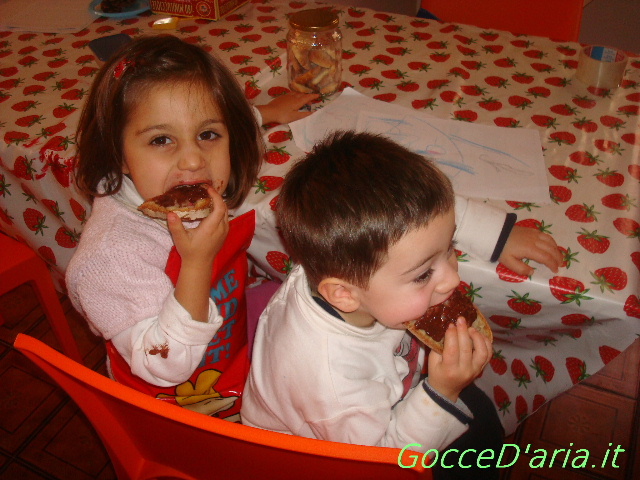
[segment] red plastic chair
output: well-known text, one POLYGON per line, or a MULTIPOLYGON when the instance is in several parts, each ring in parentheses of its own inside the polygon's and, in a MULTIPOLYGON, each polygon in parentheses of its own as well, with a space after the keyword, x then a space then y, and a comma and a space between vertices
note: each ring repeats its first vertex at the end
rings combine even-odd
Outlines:
POLYGON ((505 30, 515 33, 548 37, 560 41, 578 41, 584 4, 584 0, 433 0, 422 0, 421 8, 431 13, 444 22, 461 23, 491 29, 505 30))
MULTIPOLYGON (((227 480, 267 479, 324 480, 331 478, 350 479, 431 479, 431 471, 421 467, 421 457, 415 468, 401 468, 398 464, 399 449, 353 445, 323 441, 276 433, 209 417, 156 399, 117 383, 71 360, 34 338, 21 334, 16 337, 14 346, 42 369, 71 396, 93 425, 105 445, 119 479, 143 479, 166 477, 194 480, 216 479, 227 480)), ((410 464, 417 453, 405 451, 402 461, 404 465, 410 464)))
MULTIPOLYGON (((32 285, 52 329, 66 355, 77 361, 82 362, 82 358, 65 314, 61 305, 49 271, 44 261, 40 259, 31 248, 4 234, 0 233, 0 296, 27 282, 32 285)), ((0 324, 4 323, 0 317, 0 324)))

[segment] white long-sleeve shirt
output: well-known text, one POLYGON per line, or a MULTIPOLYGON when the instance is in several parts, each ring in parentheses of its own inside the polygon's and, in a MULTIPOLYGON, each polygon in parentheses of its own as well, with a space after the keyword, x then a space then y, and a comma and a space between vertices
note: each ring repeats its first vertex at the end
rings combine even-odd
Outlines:
MULTIPOLYGON (((244 424, 279 432, 339 442, 401 448, 412 442, 422 445, 421 451, 444 448, 466 431, 470 413, 461 401, 451 404, 417 379, 403 398, 406 386, 403 381, 410 373, 409 364, 401 354, 402 337, 410 338, 404 330, 389 329, 378 323, 366 328, 355 327, 335 317, 320 306, 311 295, 303 269, 299 266, 294 268, 261 317, 254 344, 252 365, 245 389, 241 414, 244 424)), ((419 372, 425 357, 424 349, 420 347, 416 367, 419 372)))
POLYGON ((477 200, 469 199, 456 195, 455 200, 455 216, 457 228, 454 238, 465 252, 480 259, 487 261, 496 261, 500 254, 517 217, 514 213, 508 214, 503 210, 477 200))

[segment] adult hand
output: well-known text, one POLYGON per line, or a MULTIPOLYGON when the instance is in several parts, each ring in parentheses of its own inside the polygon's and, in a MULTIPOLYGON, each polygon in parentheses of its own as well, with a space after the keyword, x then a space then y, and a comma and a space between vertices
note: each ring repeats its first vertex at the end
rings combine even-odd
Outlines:
POLYGON ((522 259, 526 258, 545 265, 556 274, 563 261, 563 255, 552 236, 534 228, 514 226, 499 258, 499 261, 512 271, 521 275, 531 276, 536 269, 526 264, 522 259))

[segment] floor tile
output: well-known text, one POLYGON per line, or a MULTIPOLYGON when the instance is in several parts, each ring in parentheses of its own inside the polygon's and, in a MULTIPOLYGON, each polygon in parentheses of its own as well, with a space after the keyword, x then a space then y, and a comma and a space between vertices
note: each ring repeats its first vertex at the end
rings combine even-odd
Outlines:
MULTIPOLYGON (((59 411, 28 445, 21 454, 20 458, 61 479, 87 480, 98 477, 105 469, 112 471, 108 456, 92 426, 84 416, 73 403, 69 402, 59 411)), ((111 478, 116 478, 114 473, 111 478)))
POLYGON ((622 395, 635 399, 639 399, 640 387, 640 339, 637 339, 631 346, 611 361, 595 375, 585 380, 584 384, 601 388, 622 395))
POLYGON ((636 452, 632 467, 630 472, 629 479, 640 479, 640 407, 636 403, 635 428, 635 433, 634 438, 635 442, 632 447, 632 451, 636 452))
POLYGON ((49 475, 45 472, 39 473, 19 463, 15 462, 10 464, 8 469, 4 473, 0 474, 0 479, 5 480, 18 480, 16 479, 25 480, 48 480, 55 479, 55 477, 49 475))
POLYGON ((18 368, 11 367, 0 373, 0 382, 4 385, 11 386, 11 388, 0 390, 0 410, 4 413, 0 419, 0 426, 4 431, 12 433, 19 429, 21 424, 36 411, 45 400, 52 395, 56 387, 32 376, 18 368))
POLYGON ((31 288, 27 283, 13 290, 8 294, 0 296, 0 310, 4 322, 0 327, 0 339, 8 344, 12 344, 17 334, 27 332, 43 315, 36 297, 31 288))
POLYGON ((40 371, 18 352, 12 351, 0 360, 0 391, 0 409, 3 413, 0 419, 0 448, 11 453, 17 451, 40 426, 66 399, 66 395, 51 383, 46 381, 40 371))
POLYGON ((17 287, 6 295, 0 296, 0 310, 5 321, 18 322, 23 318, 38 305, 38 301, 33 292, 33 288, 28 284, 24 284, 17 287))
POLYGON ((530 452, 536 449, 543 449, 537 455, 549 454, 548 463, 553 452, 557 449, 563 449, 557 463, 562 465, 567 453, 567 449, 571 449, 566 466, 575 461, 575 467, 583 463, 579 456, 578 449, 586 449, 588 459, 583 468, 578 468, 578 473, 591 473, 612 479, 624 479, 628 466, 630 470, 635 458, 631 450, 633 439, 636 402, 628 398, 584 385, 576 385, 570 390, 543 407, 532 422, 527 421, 522 433, 520 446, 524 449, 526 445, 530 445, 530 452), (616 464, 619 468, 612 466, 614 458, 614 450, 618 445, 625 451, 616 456, 616 464))

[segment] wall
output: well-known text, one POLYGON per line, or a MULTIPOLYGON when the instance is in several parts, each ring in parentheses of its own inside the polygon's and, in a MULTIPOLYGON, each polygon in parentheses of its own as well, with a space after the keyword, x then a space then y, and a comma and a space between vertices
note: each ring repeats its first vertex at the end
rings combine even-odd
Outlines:
POLYGON ((385 12, 396 13, 414 16, 417 12, 420 4, 420 0, 332 0, 331 3, 357 7, 364 7, 385 12))

